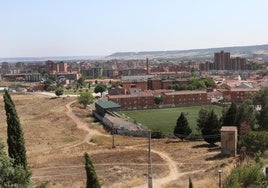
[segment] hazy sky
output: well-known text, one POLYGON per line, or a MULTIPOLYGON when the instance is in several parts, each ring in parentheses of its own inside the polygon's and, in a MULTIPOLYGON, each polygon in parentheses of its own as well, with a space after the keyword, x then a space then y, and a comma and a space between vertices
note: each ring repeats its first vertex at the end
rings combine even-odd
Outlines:
POLYGON ((0 0, 0 57, 70 56, 89 55, 109 55, 112 53, 120 51, 143 51, 166 50, 176 50, 217 47, 246 45, 263 44, 268 44, 268 0, 0 0))

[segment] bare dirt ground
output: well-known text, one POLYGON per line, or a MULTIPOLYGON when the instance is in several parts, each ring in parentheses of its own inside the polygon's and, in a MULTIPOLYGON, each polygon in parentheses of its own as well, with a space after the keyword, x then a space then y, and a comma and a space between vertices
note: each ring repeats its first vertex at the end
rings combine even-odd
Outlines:
MULTIPOLYGON (((85 187, 86 179, 83 156, 84 152, 88 152, 94 164, 98 176, 103 187, 115 188, 136 187, 147 187, 147 169, 148 151, 147 153, 148 142, 146 138, 127 137, 116 135, 115 140, 116 148, 112 150, 112 137, 103 130, 102 126, 92 118, 89 112, 89 108, 85 109, 75 101, 75 98, 54 98, 37 95, 11 95, 16 106, 24 132, 25 139, 27 150, 28 163, 32 171, 32 179, 35 184, 39 184, 44 182, 48 182, 47 187, 85 187)), ((153 183, 154 187, 188 187, 188 179, 190 176, 195 187, 218 187, 218 168, 223 169, 223 178, 225 178, 233 164, 234 158, 224 158, 219 155, 220 151, 218 147, 211 148, 204 141, 192 142, 186 141, 184 142, 165 139, 159 140, 152 140, 152 159, 153 183)), ((1 96, 0 101, 0 137, 5 143, 6 139, 6 122, 3 99, 1 96)))

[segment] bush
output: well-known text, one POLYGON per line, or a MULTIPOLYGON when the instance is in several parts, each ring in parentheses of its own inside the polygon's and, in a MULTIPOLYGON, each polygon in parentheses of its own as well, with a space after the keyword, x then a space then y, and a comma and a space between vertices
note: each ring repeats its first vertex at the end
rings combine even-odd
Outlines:
POLYGON ((251 132, 244 136, 239 143, 239 147, 244 146, 248 149, 247 150, 255 153, 259 151, 263 153, 268 147, 268 141, 267 143, 268 137, 268 132, 262 131, 258 132, 251 132))
POLYGON ((230 188, 251 187, 256 187, 265 188, 267 183, 265 179, 265 176, 261 170, 262 168, 262 161, 257 155, 255 164, 251 165, 244 166, 237 168, 233 169, 229 177, 228 176, 227 187, 230 188))
POLYGON ((159 139, 164 138, 164 134, 160 131, 152 131, 151 136, 151 138, 159 139))

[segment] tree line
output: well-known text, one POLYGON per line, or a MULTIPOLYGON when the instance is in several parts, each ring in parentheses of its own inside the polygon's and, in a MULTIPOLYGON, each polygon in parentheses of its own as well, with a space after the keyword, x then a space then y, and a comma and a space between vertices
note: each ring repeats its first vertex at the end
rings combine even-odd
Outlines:
MULTIPOLYGON (((202 134, 205 141, 211 144, 220 141, 220 132, 221 126, 237 126, 240 140, 247 134, 252 131, 259 131, 268 130, 268 88, 266 88, 261 90, 255 95, 253 99, 249 100, 245 100, 243 103, 239 104, 232 103, 229 107, 223 109, 222 113, 220 117, 212 110, 208 110, 203 108, 199 111, 199 115, 197 121, 197 127, 198 131, 202 134)), ((183 140, 189 135, 192 131, 189 126, 188 121, 183 112, 178 117, 176 125, 173 132, 175 136, 183 140)))
POLYGON ((181 84, 175 82, 177 81, 174 81, 174 83, 170 85, 169 85, 168 89, 174 89, 175 91, 186 90, 190 90, 203 89, 216 86, 216 85, 213 79, 206 77, 208 78, 195 79, 191 79, 187 82, 189 83, 181 84))

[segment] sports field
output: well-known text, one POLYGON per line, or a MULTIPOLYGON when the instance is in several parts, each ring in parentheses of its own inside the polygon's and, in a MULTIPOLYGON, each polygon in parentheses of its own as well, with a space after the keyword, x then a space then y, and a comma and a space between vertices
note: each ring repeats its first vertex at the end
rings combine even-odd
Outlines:
POLYGON ((135 121, 152 130, 158 130, 164 133, 165 134, 173 134, 173 130, 176 124, 177 119, 181 113, 182 112, 184 113, 188 121, 190 126, 192 129, 192 134, 194 134, 198 133, 196 129, 196 120, 197 120, 200 109, 203 108, 209 110, 213 109, 216 114, 220 117, 222 111, 222 107, 216 106, 208 105, 206 106, 197 106, 183 107, 173 108, 157 109, 143 110, 121 111, 122 114, 124 114, 130 118, 130 120, 135 121))

